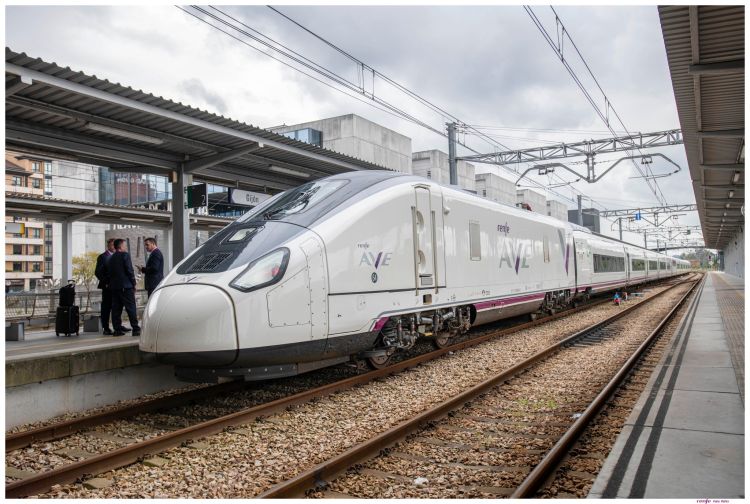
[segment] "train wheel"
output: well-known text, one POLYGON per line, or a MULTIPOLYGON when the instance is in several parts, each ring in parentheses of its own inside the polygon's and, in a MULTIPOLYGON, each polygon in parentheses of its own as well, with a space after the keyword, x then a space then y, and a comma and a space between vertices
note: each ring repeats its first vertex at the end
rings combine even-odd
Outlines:
POLYGON ((368 366, 375 370, 382 369, 388 366, 390 359, 390 355, 380 355, 373 357, 368 357, 366 360, 368 366))
POLYGON ((433 345, 438 349, 442 349, 450 345, 451 343, 451 339, 450 335, 446 335, 444 336, 440 336, 433 339, 433 345))

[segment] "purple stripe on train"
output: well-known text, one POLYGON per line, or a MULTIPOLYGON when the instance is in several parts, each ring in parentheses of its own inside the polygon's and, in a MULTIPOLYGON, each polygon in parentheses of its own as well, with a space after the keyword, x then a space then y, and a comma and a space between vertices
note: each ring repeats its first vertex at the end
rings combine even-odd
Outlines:
POLYGON ((543 293, 534 294, 514 297, 502 298, 474 303, 475 307, 478 311, 488 309, 505 306, 511 304, 516 304, 522 302, 526 302, 543 299, 546 295, 543 293))
POLYGON ((389 319, 389 317, 385 316, 387 317, 383 317, 379 318, 373 327, 372 331, 377 332, 378 332, 382 329, 389 319))

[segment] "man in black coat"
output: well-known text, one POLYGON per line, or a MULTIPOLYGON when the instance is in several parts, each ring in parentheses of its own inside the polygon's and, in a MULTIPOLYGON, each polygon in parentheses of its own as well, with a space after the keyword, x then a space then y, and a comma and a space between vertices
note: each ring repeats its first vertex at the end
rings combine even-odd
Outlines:
POLYGON ((114 240, 115 253, 109 258, 110 286, 112 293, 112 322, 115 330, 114 336, 123 336, 129 329, 122 326, 122 312, 123 306, 128 315, 134 336, 140 336, 140 328, 137 320, 135 296, 135 288, 136 282, 131 260, 125 246, 125 240, 121 239, 114 240))
POLYGON ((99 282, 97 288, 102 290, 101 313, 100 317, 104 335, 112 335, 113 333, 109 326, 110 315, 112 306, 112 293, 109 287, 110 277, 108 266, 109 259, 115 251, 114 244, 114 238, 107 240, 107 250, 98 256, 95 271, 95 275, 99 282))
POLYGON ((145 274, 144 283, 149 299, 152 293, 164 276, 163 271, 163 256, 157 245, 155 238, 146 238, 144 241, 144 246, 149 255, 145 267, 141 267, 141 272, 145 274))

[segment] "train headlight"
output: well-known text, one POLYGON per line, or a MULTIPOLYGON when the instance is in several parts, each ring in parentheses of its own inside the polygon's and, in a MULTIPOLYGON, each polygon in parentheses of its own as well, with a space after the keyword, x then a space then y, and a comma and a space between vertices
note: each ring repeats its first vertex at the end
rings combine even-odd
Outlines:
POLYGON ((239 290, 247 292, 273 284, 279 281, 283 276, 287 267, 289 259, 289 249, 285 248, 280 248, 254 261, 239 275, 233 279, 229 285, 239 290))

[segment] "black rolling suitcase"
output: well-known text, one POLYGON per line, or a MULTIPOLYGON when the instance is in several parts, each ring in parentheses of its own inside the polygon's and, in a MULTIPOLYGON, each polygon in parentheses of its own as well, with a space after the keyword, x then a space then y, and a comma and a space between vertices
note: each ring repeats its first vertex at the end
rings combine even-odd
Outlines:
POLYGON ((68 336, 74 333, 79 336, 79 307, 74 305, 75 301, 75 283, 70 283, 59 290, 59 305, 56 310, 55 331, 57 337, 61 334, 68 336))
POLYGON ((67 307, 74 306, 75 300, 75 283, 70 283, 67 285, 62 287, 59 291, 59 306, 63 307, 67 307))
POLYGON ((74 333, 77 335, 79 334, 79 306, 58 306, 56 313, 56 324, 55 331, 57 336, 63 335, 68 336, 74 333))

